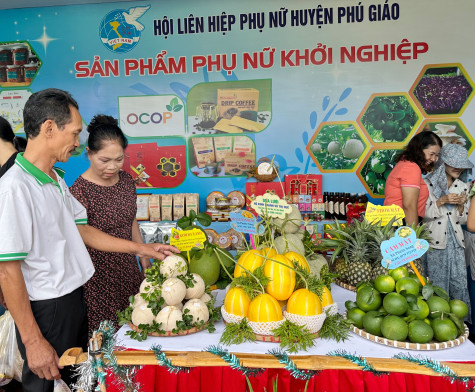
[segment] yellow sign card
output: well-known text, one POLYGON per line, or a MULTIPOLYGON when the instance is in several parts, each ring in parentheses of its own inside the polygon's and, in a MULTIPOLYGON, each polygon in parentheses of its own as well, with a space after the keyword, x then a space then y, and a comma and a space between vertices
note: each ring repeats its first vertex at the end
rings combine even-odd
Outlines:
POLYGON ((385 226, 394 216, 398 219, 394 222, 393 226, 397 226, 402 225, 402 220, 405 216, 403 209, 399 206, 396 205, 386 206, 375 205, 369 202, 368 201, 366 209, 365 218, 368 222, 373 223, 380 221, 382 226, 385 226))
POLYGON ((177 247, 181 251, 188 251, 195 247, 198 248, 203 248, 203 244, 206 240, 206 234, 201 230, 196 228, 189 230, 178 230, 173 227, 171 235, 170 245, 177 247))

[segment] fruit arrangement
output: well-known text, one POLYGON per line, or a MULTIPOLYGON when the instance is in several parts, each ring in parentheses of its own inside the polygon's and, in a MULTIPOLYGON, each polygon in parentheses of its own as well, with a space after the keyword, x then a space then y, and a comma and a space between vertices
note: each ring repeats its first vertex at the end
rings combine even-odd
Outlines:
POLYGON ((310 150, 324 169, 329 170, 345 170, 352 169, 365 150, 366 146, 359 134, 351 123, 344 124, 338 123, 330 123, 324 125, 310 146, 310 150))
MULTIPOLYGON (((318 249, 323 250, 327 250, 334 249, 330 262, 332 271, 339 275, 339 282, 346 284, 344 287, 354 290, 359 283, 373 279, 380 275, 389 271, 381 265, 382 257, 380 247, 381 243, 393 237, 398 227, 393 225, 394 219, 383 227, 380 222, 371 223, 365 220, 361 221, 355 220, 343 228, 336 220, 329 230, 325 230, 325 236, 331 238, 325 238, 318 244, 318 249)), ((425 225, 420 225, 413 228, 418 239, 431 240, 425 225)), ((420 273, 423 273, 420 260, 415 260, 413 263, 420 273)), ((412 267, 407 267, 413 272, 412 267)))
POLYGON ((384 196, 386 181, 395 164, 395 156, 402 150, 394 149, 386 149, 382 150, 375 150, 361 169, 361 176, 371 192, 377 196, 384 196))
POLYGON ((321 255, 310 257, 313 252, 312 243, 308 238, 308 234, 302 233, 300 227, 302 220, 296 206, 292 206, 292 211, 281 219, 263 217, 261 224, 266 225, 263 235, 253 235, 255 249, 249 249, 242 253, 236 263, 233 278, 221 309, 223 318, 227 324, 220 341, 225 344, 240 343, 245 340, 262 340, 279 342, 293 352, 311 347, 316 336, 332 337, 339 340, 347 338, 349 324, 337 313, 337 305, 333 303, 329 285, 336 275, 329 273, 326 259, 321 255))
POLYGON ((386 338, 393 341, 426 344, 433 342, 444 342, 453 340, 465 333, 464 319, 468 313, 468 307, 464 302, 456 299, 449 300, 448 294, 441 288, 426 282, 424 287, 415 274, 410 273, 405 267, 401 266, 377 277, 372 281, 363 283, 357 288, 356 301, 347 301, 345 305, 347 309, 347 317, 357 329, 362 329, 372 335, 386 338))
POLYGON ((214 332, 214 322, 220 318, 219 309, 213 307, 215 300, 210 293, 203 278, 198 274, 190 271, 186 260, 180 255, 169 255, 162 261, 155 261, 152 267, 145 271, 145 278, 140 287, 140 292, 130 298, 130 305, 123 311, 118 313, 119 325, 129 324, 133 330, 126 333, 132 338, 140 341, 146 339, 149 334, 157 336, 170 336, 187 334, 208 328, 209 332, 214 332))

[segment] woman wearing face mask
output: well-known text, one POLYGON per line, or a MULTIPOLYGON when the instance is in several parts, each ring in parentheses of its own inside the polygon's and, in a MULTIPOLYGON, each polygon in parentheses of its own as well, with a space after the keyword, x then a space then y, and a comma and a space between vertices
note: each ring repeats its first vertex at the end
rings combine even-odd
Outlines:
MULTIPOLYGON (((467 150, 462 146, 455 144, 447 144, 441 150, 435 170, 426 177, 425 181, 429 190, 429 197, 427 201, 425 217, 423 221, 427 226, 432 239, 430 244, 431 248, 424 256, 426 274, 434 285, 441 287, 448 293, 450 297, 464 301, 470 307, 470 301, 467 286, 467 274, 464 249, 465 248, 463 231, 461 225, 467 222, 468 209, 467 196, 469 192, 468 175, 474 165, 468 159, 467 150)), ((470 322, 470 311, 467 318, 470 322)))
MULTIPOLYGON (((92 120, 87 129, 89 133, 87 152, 90 162, 90 166, 75 182, 69 190, 86 207, 89 224, 113 236, 138 242, 142 241, 136 217, 136 190, 132 177, 122 169, 124 162, 125 152, 128 142, 118 125, 117 120, 110 116, 102 115, 96 115, 92 120)), ((125 309, 129 304, 128 296, 137 294, 144 275, 140 271, 135 256, 121 253, 107 253, 88 248, 92 260, 96 271, 92 278, 84 285, 84 293, 88 311, 88 321, 89 333, 98 328, 101 321, 112 320, 117 328, 117 320, 116 311, 125 309)), ((140 263, 143 270, 151 266, 149 258, 141 258, 140 263)))
POLYGON ((423 180, 422 175, 432 171, 442 146, 442 141, 436 134, 430 131, 423 131, 413 137, 405 148, 396 159, 397 163, 387 178, 385 188, 385 206, 394 205, 400 206, 404 211, 406 225, 418 224, 425 214, 425 206, 429 193, 427 186, 423 180))

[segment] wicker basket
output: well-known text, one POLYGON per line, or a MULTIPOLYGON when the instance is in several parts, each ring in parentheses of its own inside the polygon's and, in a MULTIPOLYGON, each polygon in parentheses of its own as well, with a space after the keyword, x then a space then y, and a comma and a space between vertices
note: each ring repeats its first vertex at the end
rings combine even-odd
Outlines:
POLYGON ((270 163, 272 162, 269 158, 265 157, 259 159, 256 165, 257 166, 252 167, 248 174, 249 176, 253 176, 260 182, 270 182, 272 181, 277 177, 278 173, 278 166, 276 166, 273 162, 272 164, 272 168, 273 170, 271 174, 262 175, 257 173, 257 168, 260 164, 264 162, 268 162, 270 163))

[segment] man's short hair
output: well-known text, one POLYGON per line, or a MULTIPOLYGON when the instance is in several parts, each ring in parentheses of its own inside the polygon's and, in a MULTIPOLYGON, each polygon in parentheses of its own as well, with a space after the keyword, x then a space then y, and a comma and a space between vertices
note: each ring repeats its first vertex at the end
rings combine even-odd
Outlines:
POLYGON ((58 89, 50 88, 36 92, 30 96, 25 105, 23 114, 24 120, 24 127, 25 133, 28 139, 35 138, 39 134, 41 126, 46 120, 51 120, 55 122, 59 129, 63 129, 65 125, 71 121, 71 116, 70 105, 78 109, 78 104, 68 92, 58 89))

